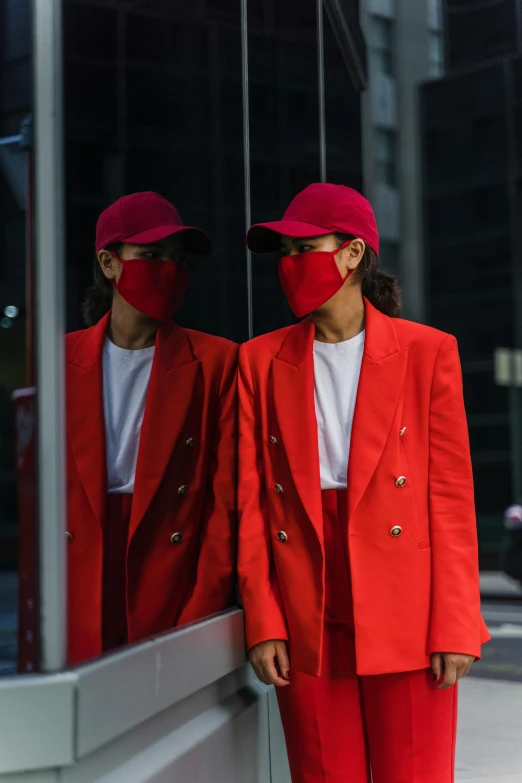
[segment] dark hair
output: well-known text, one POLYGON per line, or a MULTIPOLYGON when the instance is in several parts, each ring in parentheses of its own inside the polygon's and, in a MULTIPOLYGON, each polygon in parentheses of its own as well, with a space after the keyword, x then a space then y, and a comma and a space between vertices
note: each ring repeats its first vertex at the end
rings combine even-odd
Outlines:
MULTIPOLYGON (((82 307, 82 312, 85 323, 89 327, 94 326, 112 309, 113 287, 110 281, 104 275, 96 255, 94 261, 93 272, 94 282, 87 292, 82 307)), ((119 255, 121 253, 122 243, 117 243, 107 247, 107 249, 112 251, 119 255)))
MULTIPOLYGON (((380 269, 378 257, 374 250, 366 245, 364 255, 354 273, 353 280, 361 283, 362 294, 379 310, 386 315, 393 317, 400 317, 402 306, 402 295, 397 277, 393 274, 380 269)), ((344 234, 336 233, 335 236, 339 246, 356 237, 344 234)))

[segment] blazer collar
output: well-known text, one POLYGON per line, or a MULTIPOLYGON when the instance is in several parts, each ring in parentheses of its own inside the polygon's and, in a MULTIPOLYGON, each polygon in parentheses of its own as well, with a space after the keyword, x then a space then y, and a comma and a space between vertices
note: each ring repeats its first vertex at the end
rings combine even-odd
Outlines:
MULTIPOLYGON (((364 354, 373 361, 377 362, 389 355, 399 351, 400 347, 392 319, 373 306, 367 298, 363 297, 365 308, 365 333, 364 354)), ((315 336, 315 326, 310 315, 290 329, 278 354, 277 358, 294 366, 299 367, 313 356, 313 348, 315 336)))

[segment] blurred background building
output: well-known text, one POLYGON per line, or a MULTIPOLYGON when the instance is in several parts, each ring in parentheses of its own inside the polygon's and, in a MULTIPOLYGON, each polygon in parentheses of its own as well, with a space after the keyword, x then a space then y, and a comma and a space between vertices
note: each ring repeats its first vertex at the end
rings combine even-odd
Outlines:
POLYGON ((367 44, 369 88, 362 98, 363 124, 364 178, 366 193, 375 207, 381 238, 381 264, 399 276, 404 296, 404 317, 426 322, 424 265, 423 260, 423 208, 419 125, 418 86, 427 79, 441 76, 443 69, 443 46, 441 0, 361 0, 361 23, 367 44))
POLYGON ((460 345, 475 478, 476 498, 483 563, 495 562, 501 535, 500 512, 517 499, 521 486, 520 441, 522 426, 520 415, 520 389, 509 389, 495 383, 493 355, 496 347, 520 348, 522 344, 522 272, 520 222, 520 169, 522 157, 522 69, 520 4, 514 0, 446 0, 444 7, 445 55, 446 76, 422 86, 420 120, 424 172, 426 311, 428 322, 457 335, 460 345))

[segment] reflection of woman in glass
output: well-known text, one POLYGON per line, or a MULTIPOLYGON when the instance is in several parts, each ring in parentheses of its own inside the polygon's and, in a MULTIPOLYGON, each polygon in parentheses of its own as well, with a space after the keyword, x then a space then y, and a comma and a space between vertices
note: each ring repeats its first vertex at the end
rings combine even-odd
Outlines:
POLYGON ((250 660, 261 681, 276 684, 294 782, 368 783, 370 763, 374 783, 450 783, 453 779, 457 693, 455 682, 468 671, 488 636, 481 617, 472 477, 457 347, 454 336, 399 318, 400 294, 394 278, 378 269, 379 240, 371 206, 359 193, 345 187, 317 183, 296 196, 281 221, 252 227, 248 235, 249 248, 260 253, 281 250, 280 279, 296 317, 312 314, 297 325, 254 339, 240 351, 240 585, 244 603, 250 660))
POLYGON ((99 216, 96 235, 95 285, 84 307, 91 328, 67 335, 68 532, 68 586, 69 662, 73 663, 226 608, 234 601, 234 494, 236 399, 235 391, 237 346, 226 340, 179 327, 170 321, 186 290, 189 272, 183 260, 183 253, 208 254, 211 240, 200 229, 183 226, 176 209, 155 193, 137 193, 120 199, 99 216))

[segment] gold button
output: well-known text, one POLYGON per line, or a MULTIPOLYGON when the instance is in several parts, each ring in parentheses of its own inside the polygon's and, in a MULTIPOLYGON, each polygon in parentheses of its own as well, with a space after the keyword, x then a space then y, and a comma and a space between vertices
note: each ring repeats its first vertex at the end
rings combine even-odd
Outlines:
POLYGON ((278 443, 278 442, 277 438, 273 435, 271 435, 269 439, 270 439, 271 443, 277 445, 278 443))
POLYGON ((406 431, 406 426, 404 427, 400 430, 400 437, 403 437, 406 431))
POLYGON ((73 534, 66 530, 65 535, 66 542, 71 542, 75 539, 74 538, 73 534))
POLYGON ((287 542, 288 538, 288 537, 286 533, 287 532, 282 531, 278 532, 278 537, 279 541, 284 542, 282 543, 287 542))
POLYGON ((193 447, 196 443, 196 439, 195 437, 191 437, 187 439, 185 445, 188 447, 193 447))
POLYGON ((275 486, 276 492, 279 494, 283 494, 284 492, 283 488, 280 484, 276 483, 275 486))
POLYGON ((393 526, 390 531, 390 535, 393 537, 397 537, 401 535, 402 533, 402 527, 398 526, 393 526))
POLYGON ((179 544, 183 541, 183 537, 182 533, 178 532, 176 533, 175 533, 171 536, 170 540, 172 544, 179 544))
POLYGON ((187 485, 183 485, 178 488, 178 495, 183 496, 184 496, 188 493, 188 489, 189 489, 187 485))
POLYGON ((402 488, 406 483, 406 477, 402 476, 398 477, 395 483, 398 488, 402 488))

